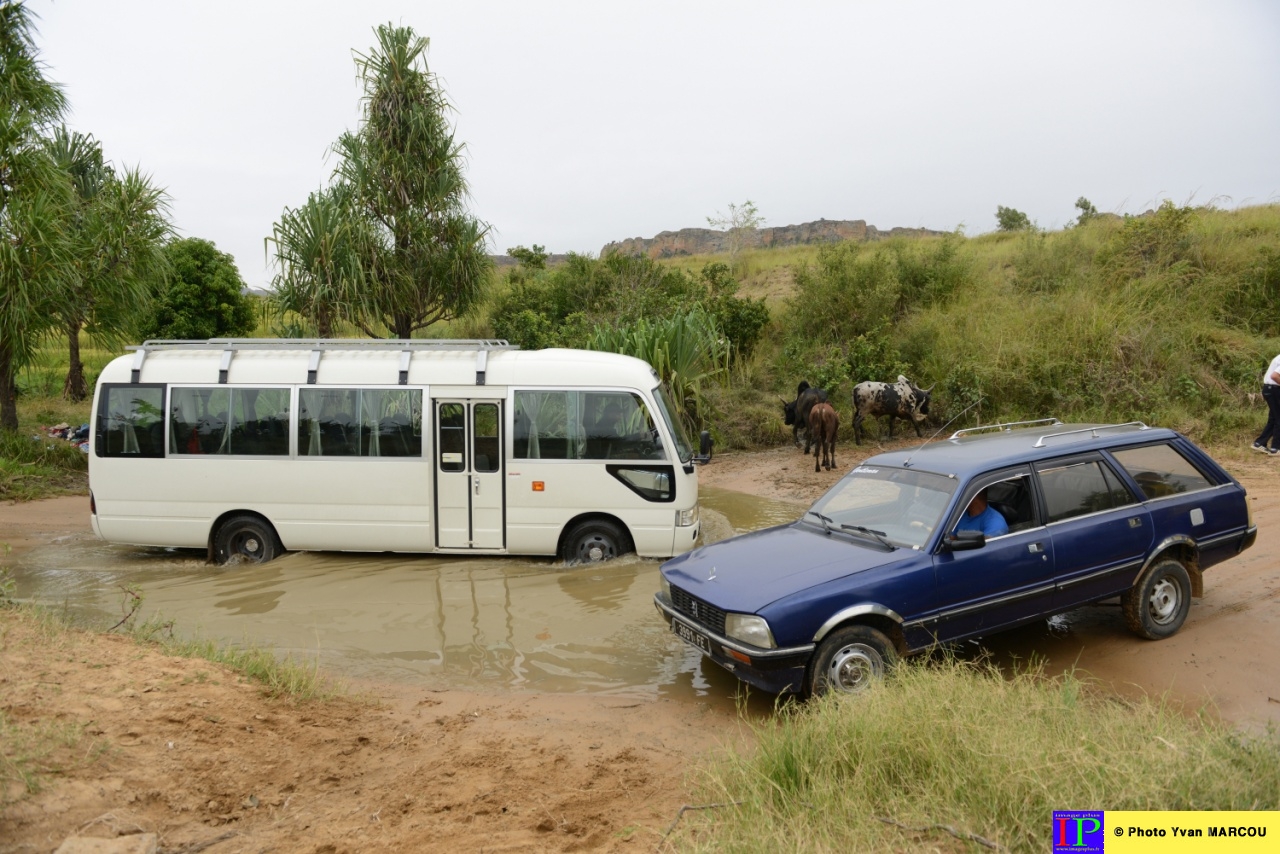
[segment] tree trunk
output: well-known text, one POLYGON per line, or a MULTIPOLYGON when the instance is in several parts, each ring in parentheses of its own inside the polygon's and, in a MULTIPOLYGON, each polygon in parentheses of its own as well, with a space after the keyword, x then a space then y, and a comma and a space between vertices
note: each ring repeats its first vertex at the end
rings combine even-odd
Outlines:
POLYGON ((322 339, 328 339, 333 337, 333 311, 327 306, 321 306, 316 312, 315 321, 317 329, 317 336, 322 339))
POLYGON ((83 365, 80 355, 80 346, 79 341, 80 325, 77 321, 68 322, 69 362, 69 368, 64 386, 63 397, 68 400, 78 402, 84 400, 87 395, 83 365))
POLYGON ((392 331, 397 339, 407 339, 411 338, 413 326, 411 316, 406 313, 402 314, 399 313, 393 316, 394 327, 392 331))
POLYGON ((16 378, 14 374, 12 355, 4 348, 0 346, 0 429, 15 432, 19 429, 16 408, 16 378))

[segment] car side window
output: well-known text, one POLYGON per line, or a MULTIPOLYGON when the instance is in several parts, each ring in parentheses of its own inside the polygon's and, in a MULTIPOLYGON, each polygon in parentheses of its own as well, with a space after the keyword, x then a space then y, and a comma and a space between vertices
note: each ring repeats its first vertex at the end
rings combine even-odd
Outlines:
POLYGON ((1047 522, 1051 523, 1087 514, 1099 512, 1134 503, 1134 498, 1115 475, 1100 459, 1074 461, 1064 464, 1053 462, 1036 465, 1044 495, 1047 512, 1047 522))
POLYGON ((1148 446, 1115 450, 1111 452, 1117 461, 1136 481, 1147 499, 1153 499, 1211 488, 1214 484, 1173 447, 1166 443, 1148 446))
POLYGON ((1009 528, 1009 532, 1014 533, 1039 526, 1038 509, 1032 493, 1029 474, 1022 474, 990 484, 986 489, 988 503, 1004 516, 1009 528))

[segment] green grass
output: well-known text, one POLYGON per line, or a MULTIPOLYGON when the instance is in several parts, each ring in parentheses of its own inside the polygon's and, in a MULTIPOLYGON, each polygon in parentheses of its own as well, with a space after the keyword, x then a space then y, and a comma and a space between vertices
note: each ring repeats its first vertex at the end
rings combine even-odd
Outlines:
POLYGON ((301 701, 321 701, 345 694, 345 689, 319 670, 318 663, 300 663, 291 656, 278 658, 271 650, 254 646, 244 647, 200 638, 188 639, 174 636, 172 623, 159 617, 153 617, 141 624, 128 626, 128 634, 140 643, 156 646, 164 654, 185 658, 203 659, 223 666, 260 685, 268 696, 288 698, 301 701))
POLYGON ((687 815, 670 841, 680 850, 725 852, 923 850, 981 850, 972 840, 977 836, 1013 851, 1044 851, 1050 846, 1050 817, 1053 809, 1160 810, 1273 810, 1280 807, 1280 741, 1275 732, 1248 737, 1217 721, 1209 710, 1191 716, 1160 699, 1120 700, 1069 674, 1051 680, 1035 669, 1008 676, 991 667, 956 661, 926 662, 911 660, 863 697, 832 697, 783 709, 777 717, 754 725, 756 749, 721 755, 698 769, 696 803, 725 805, 687 815))

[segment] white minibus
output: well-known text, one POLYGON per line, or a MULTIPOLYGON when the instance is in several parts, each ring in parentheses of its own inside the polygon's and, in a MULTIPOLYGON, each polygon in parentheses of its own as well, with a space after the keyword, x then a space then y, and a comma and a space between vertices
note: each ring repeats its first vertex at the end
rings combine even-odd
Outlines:
POLYGON ((561 349, 524 351, 503 341, 215 339, 204 341, 148 341, 104 367, 95 390, 89 466, 92 525, 98 536, 112 543, 207 549, 210 561, 267 561, 286 550, 556 555, 571 563, 600 561, 631 551, 646 557, 669 557, 693 548, 700 532, 696 463, 708 459, 709 439, 696 457, 657 373, 643 360, 610 353, 561 349))

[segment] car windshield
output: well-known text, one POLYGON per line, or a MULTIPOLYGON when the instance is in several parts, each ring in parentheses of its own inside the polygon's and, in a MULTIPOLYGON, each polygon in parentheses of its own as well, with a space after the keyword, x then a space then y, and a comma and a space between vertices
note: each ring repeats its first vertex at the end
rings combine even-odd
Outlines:
POLYGON ((909 548, 922 548, 938 525, 958 482, 953 478, 930 473, 884 466, 861 465, 855 468, 814 504, 804 518, 813 523, 844 530, 854 535, 909 548))

